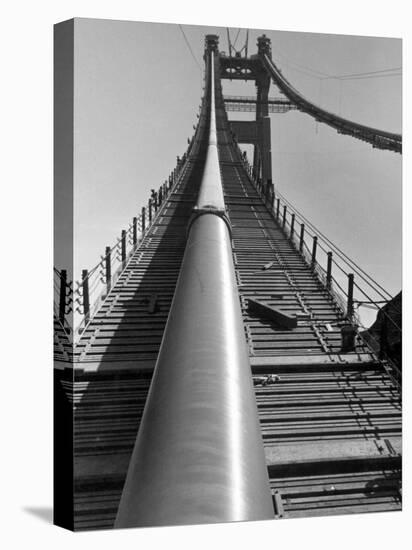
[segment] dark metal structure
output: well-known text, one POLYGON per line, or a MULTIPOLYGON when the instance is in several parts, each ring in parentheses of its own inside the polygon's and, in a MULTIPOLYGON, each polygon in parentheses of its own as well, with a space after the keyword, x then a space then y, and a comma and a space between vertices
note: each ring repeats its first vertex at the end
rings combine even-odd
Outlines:
MULTIPOLYGON (((344 282, 336 275, 336 259, 321 236, 317 236, 270 184, 269 79, 280 78, 270 57, 270 41, 264 36, 259 39, 257 56, 243 57, 219 55, 217 36, 206 37, 206 86, 195 134, 173 172, 115 247, 108 247, 100 265, 85 273, 75 289, 75 301, 83 307, 84 319, 80 337, 70 353, 64 313, 64 301, 60 301, 56 338, 56 385, 74 405, 74 503, 75 529, 215 522, 391 510, 401 509, 401 399, 397 369, 385 356, 378 356, 356 331, 356 298, 366 290, 351 272, 344 282), (254 79, 257 85, 256 120, 242 128, 228 120, 220 78, 254 79), (249 165, 237 144, 250 138, 255 147, 253 165, 249 165), (93 301, 94 277, 102 279, 102 294, 93 301), (118 270, 111 264, 119 252, 118 270)), ((368 128, 374 143, 396 151, 400 141, 368 128)), ((289 106, 309 111, 309 107, 282 81, 289 106)), ((65 275, 59 276, 66 298, 70 284, 65 275)))
MULTIPOLYGON (((221 57, 221 77, 233 80, 254 80, 257 87, 257 100, 258 104, 263 101, 267 103, 269 86, 271 80, 286 97, 289 102, 295 108, 332 127, 342 134, 346 134, 369 143, 374 147, 402 153, 402 135, 380 130, 351 121, 325 110, 309 101, 292 86, 272 59, 271 45, 269 39, 264 35, 258 39, 258 55, 248 57, 225 56, 221 57)), ((256 109, 256 121, 266 113, 266 107, 262 110, 256 109)))
POLYGON ((348 135, 369 143, 376 148, 402 153, 402 135, 380 130, 353 122, 320 108, 304 98, 287 80, 275 64, 269 55, 265 53, 262 60, 264 66, 272 78, 274 82, 285 95, 300 110, 308 114, 320 122, 322 122, 336 129, 339 133, 348 135))
MULTIPOLYGON (((258 101, 256 97, 230 96, 225 96, 224 99, 226 111, 239 112, 255 112, 258 101)), ((291 102, 286 99, 280 97, 278 98, 268 98, 267 103, 269 113, 285 113, 291 110, 298 109, 291 102)))

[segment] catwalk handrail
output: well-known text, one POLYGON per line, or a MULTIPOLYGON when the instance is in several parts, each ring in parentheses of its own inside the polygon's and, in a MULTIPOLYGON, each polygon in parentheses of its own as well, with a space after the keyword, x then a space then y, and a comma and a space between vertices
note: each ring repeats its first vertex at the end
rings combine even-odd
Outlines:
MULTIPOLYGON (((387 304, 392 298, 390 294, 372 279, 373 282, 368 281, 368 276, 365 271, 360 269, 347 255, 339 254, 340 262, 336 261, 330 246, 332 243, 310 227, 306 220, 279 192, 274 190, 273 185, 264 186, 260 178, 255 177, 252 167, 238 146, 238 154, 251 181, 266 206, 272 214, 279 227, 292 244, 299 252, 306 263, 313 271, 320 282, 342 312, 342 319, 340 324, 351 323, 357 328, 369 329, 363 325, 357 310, 367 304, 373 305, 384 317, 401 337, 402 329, 389 313, 380 304, 387 304), (353 271, 362 279, 366 289, 356 282, 353 271), (333 274, 333 267, 338 268, 338 275, 333 274), (381 299, 383 290, 389 298, 381 299), (295 224, 301 220, 298 232, 295 224), (324 254, 321 259, 319 251, 324 254), (372 298, 371 291, 375 294, 372 298)), ((387 352, 381 348, 380 343, 369 333, 370 338, 374 340, 379 352, 379 358, 389 364, 390 368, 388 373, 399 386, 401 378, 401 373, 398 367, 389 356, 387 352)), ((362 333, 358 331, 358 336, 366 346, 370 347, 362 333)))
POLYGON ((125 269, 131 257, 141 244, 143 238, 155 222, 164 202, 179 179, 181 173, 185 167, 188 154, 193 142, 193 138, 189 143, 188 149, 181 158, 178 157, 176 167, 165 181, 159 188, 157 192, 153 190, 146 206, 142 207, 140 215, 134 217, 128 228, 122 231, 115 244, 107 247, 99 262, 92 269, 83 269, 81 279, 75 281, 74 295, 76 307, 75 311, 82 316, 80 321, 74 328, 74 335, 76 340, 81 336, 90 321, 109 294, 112 288, 125 269))
POLYGON ((318 121, 325 123, 334 128, 339 132, 371 143, 374 147, 402 153, 402 135, 374 128, 351 121, 317 106, 307 99, 291 85, 271 58, 266 53, 261 56, 263 64, 275 83, 291 102, 296 105, 298 109, 310 115, 318 121))
POLYGON ((54 314, 54 318, 65 334, 69 342, 70 342, 72 338, 71 334, 72 330, 70 319, 73 318, 71 314, 73 310, 72 303, 73 305, 73 285, 72 281, 68 280, 67 274, 67 270, 63 269, 60 270, 55 267, 53 269, 53 290, 54 298, 53 302, 54 314))
MULTIPOLYGON (((360 268, 346 255, 337 252, 332 243, 310 227, 310 223, 303 217, 279 191, 267 190, 259 179, 254 177, 252 168, 248 161, 242 155, 242 160, 251 180, 262 199, 269 208, 283 231, 302 254, 309 265, 316 269, 320 269, 324 278, 330 275, 332 281, 341 286, 333 275, 328 273, 327 268, 322 267, 319 257, 319 250, 323 253, 325 261, 330 253, 331 255, 331 265, 336 267, 347 278, 354 271, 365 284, 369 290, 354 282, 353 285, 366 300, 353 300, 353 305, 361 307, 366 303, 373 305, 384 314, 397 329, 401 330, 389 314, 382 309, 381 304, 389 302, 393 297, 382 286, 377 283, 360 268), (297 222, 301 222, 299 233, 296 229, 297 222), (337 261, 333 255, 332 250, 341 261, 337 261), (371 297, 369 291, 373 292, 377 296, 371 297), (313 253, 313 244, 315 240, 315 253, 313 253), (307 237, 311 238, 311 242, 307 242, 307 237)), ((341 290, 347 297, 347 291, 341 290)))
MULTIPOLYGON (((126 230, 122 230, 121 235, 113 246, 107 246, 99 262, 89 269, 82 269, 81 278, 74 281, 74 291, 72 282, 67 287, 69 293, 69 300, 75 304, 74 313, 71 317, 72 321, 65 318, 65 328, 74 335, 72 340, 78 340, 97 311, 109 294, 111 289, 126 268, 131 257, 141 244, 142 240, 155 221, 166 199, 188 166, 187 161, 198 136, 201 124, 192 127, 195 131, 192 138, 188 139, 188 146, 182 157, 178 156, 176 166, 156 192, 153 188, 147 205, 141 208, 141 213, 134 218, 126 230)), ((64 288, 55 279, 54 286, 54 306, 56 313, 63 298, 64 288)), ((201 121, 204 116, 205 105, 202 101, 197 118, 201 121)), ((58 270, 54 268, 56 277, 58 270)))

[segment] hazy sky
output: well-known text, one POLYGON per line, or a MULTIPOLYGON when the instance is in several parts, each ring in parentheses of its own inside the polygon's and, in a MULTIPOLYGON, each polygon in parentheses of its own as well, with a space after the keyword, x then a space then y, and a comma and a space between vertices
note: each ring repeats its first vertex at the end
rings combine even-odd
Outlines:
MULTIPOLYGON (((210 32, 220 35, 220 49, 228 52, 225 27, 183 26, 198 64, 194 61, 178 25, 82 19, 75 21, 75 278, 79 278, 81 269, 94 267, 107 245, 111 245, 147 201, 151 188, 158 188, 175 164, 176 156, 184 153, 187 137, 192 135, 200 101, 203 64, 204 35, 210 32)), ((302 113, 272 114, 272 159, 274 185, 324 233, 392 293, 398 293, 401 284, 401 155, 374 149, 369 145, 342 135, 302 113)), ((264 32, 271 38, 273 58, 289 81, 309 99, 327 109, 358 122, 395 132, 401 132, 401 78, 397 76, 340 80, 326 77, 377 71, 401 66, 401 40, 286 32, 252 29, 249 35, 249 54, 256 53, 256 38, 264 32)), ((223 88, 227 94, 251 95, 255 94, 254 83, 224 81, 223 88)), ((243 30, 239 35, 237 47, 245 40, 243 30)), ((270 95, 277 96, 276 88, 272 84, 270 95)), ((231 29, 232 40, 238 29, 231 29)))

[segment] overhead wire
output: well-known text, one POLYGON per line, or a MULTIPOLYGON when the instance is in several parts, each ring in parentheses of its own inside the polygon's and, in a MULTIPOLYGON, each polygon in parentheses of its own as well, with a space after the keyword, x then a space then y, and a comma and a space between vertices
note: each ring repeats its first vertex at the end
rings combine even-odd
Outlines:
POLYGON ((180 29, 186 44, 191 54, 201 73, 203 72, 202 68, 197 59, 195 55, 187 37, 183 29, 182 25, 178 24, 180 25, 178 25, 180 29))
POLYGON ((304 66, 292 61, 283 53, 276 47, 276 53, 285 59, 285 63, 290 66, 295 68, 299 71, 319 79, 323 77, 328 77, 328 78, 333 76, 328 73, 307 67, 304 66))
MULTIPOLYGON (((352 73, 341 75, 333 75, 292 62, 291 60, 280 51, 277 48, 275 52, 285 59, 285 64, 288 65, 291 70, 295 70, 312 78, 317 79, 320 85, 321 85, 324 80, 334 80, 339 82, 339 88, 337 91, 337 112, 341 117, 342 109, 342 81, 350 81, 380 78, 397 77, 401 77, 402 73, 394 72, 401 69, 401 67, 395 67, 361 73, 352 73)), ((316 120, 315 131, 317 134, 318 132, 319 123, 316 120)), ((319 98, 319 105, 321 102, 319 98)))
POLYGON ((230 35, 230 31, 228 27, 226 27, 227 35, 228 46, 229 52, 229 56, 231 56, 232 45, 231 42, 230 35))
POLYGON ((363 76, 348 78, 335 78, 341 82, 344 81, 365 80, 368 79, 385 78, 394 77, 398 77, 402 76, 402 73, 391 73, 389 74, 371 75, 367 76, 363 76))
POLYGON ((377 78, 393 76, 399 76, 402 74, 395 71, 402 71, 402 67, 396 67, 372 71, 339 75, 332 75, 328 73, 302 65, 290 60, 286 55, 276 48, 276 53, 283 57, 287 65, 304 74, 311 76, 320 80, 334 79, 343 80, 347 80, 369 78, 377 78))
POLYGON ((366 72, 354 73, 339 75, 333 75, 324 78, 343 79, 354 79, 358 77, 378 77, 379 75, 386 76, 396 76, 398 72, 402 70, 402 67, 394 67, 396 68, 391 68, 373 71, 366 72))
POLYGON ((235 48, 236 44, 237 41, 239 36, 240 32, 241 29, 239 27, 233 44, 233 48, 235 48))

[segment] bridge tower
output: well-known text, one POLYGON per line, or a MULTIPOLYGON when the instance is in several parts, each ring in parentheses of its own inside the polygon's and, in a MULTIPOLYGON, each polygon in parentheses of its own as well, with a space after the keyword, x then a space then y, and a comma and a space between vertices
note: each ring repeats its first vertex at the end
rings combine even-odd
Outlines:
POLYGON ((271 40, 264 35, 258 38, 258 54, 250 57, 238 55, 220 58, 221 74, 221 79, 254 81, 256 88, 256 110, 255 121, 230 121, 231 127, 238 143, 243 144, 250 144, 254 145, 253 162, 253 173, 256 178, 261 180, 264 187, 272 188, 271 134, 271 125, 268 107, 269 93, 271 79, 260 60, 265 54, 271 57, 271 40))
MULTIPOLYGON (((255 171, 262 180, 264 186, 272 186, 272 180, 271 138, 271 130, 269 113, 268 109, 269 91, 271 80, 269 74, 260 68, 256 72, 256 89, 257 93, 256 100, 256 124, 257 144, 254 151, 253 166, 255 171)), ((258 38, 258 55, 262 56, 265 54, 271 57, 271 45, 270 40, 264 35, 258 38)))

